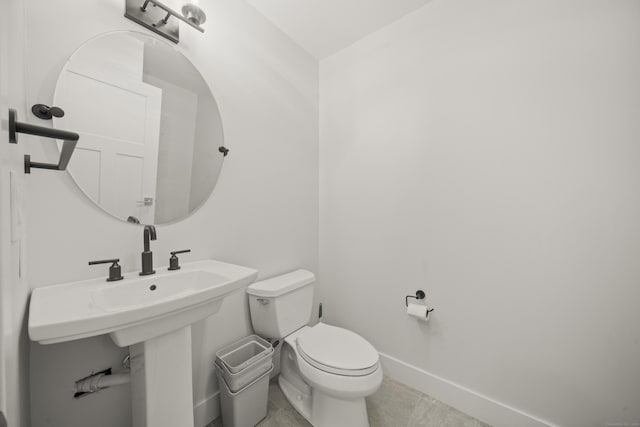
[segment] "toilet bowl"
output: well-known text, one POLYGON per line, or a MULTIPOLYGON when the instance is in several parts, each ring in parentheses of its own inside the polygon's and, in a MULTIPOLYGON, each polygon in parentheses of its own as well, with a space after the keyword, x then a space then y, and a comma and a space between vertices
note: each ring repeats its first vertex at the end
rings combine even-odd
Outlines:
POLYGON ((377 390, 382 383, 382 372, 376 350, 361 337, 350 331, 321 323, 311 327, 303 327, 285 338, 281 363, 282 371, 279 381, 282 391, 295 409, 315 426, 369 426, 364 398, 377 390), (308 387, 300 387, 301 382, 308 387))
POLYGON ((252 323, 257 334, 266 338, 283 340, 280 361, 281 371, 278 382, 285 396, 294 408, 315 427, 338 427, 342 426, 369 427, 365 401, 365 397, 375 392, 381 386, 383 374, 377 351, 369 342, 354 332, 321 322, 311 327, 307 326, 310 317, 313 292, 314 275, 304 269, 250 285, 248 290, 252 323))

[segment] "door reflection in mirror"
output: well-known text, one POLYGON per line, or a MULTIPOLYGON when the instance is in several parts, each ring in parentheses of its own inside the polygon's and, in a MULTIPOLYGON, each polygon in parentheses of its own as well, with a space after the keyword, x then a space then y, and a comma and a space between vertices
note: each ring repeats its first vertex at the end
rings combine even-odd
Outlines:
POLYGON ((124 221, 133 216, 144 224, 165 224, 185 218, 207 200, 215 186, 224 158, 218 148, 223 145, 222 123, 216 102, 207 84, 193 64, 172 45, 140 33, 130 32, 115 32, 97 37, 84 44, 70 57, 59 75, 53 104, 63 106, 67 114, 62 118, 54 119, 54 126, 74 128, 80 135, 74 162, 67 169, 85 195, 107 212, 124 221))

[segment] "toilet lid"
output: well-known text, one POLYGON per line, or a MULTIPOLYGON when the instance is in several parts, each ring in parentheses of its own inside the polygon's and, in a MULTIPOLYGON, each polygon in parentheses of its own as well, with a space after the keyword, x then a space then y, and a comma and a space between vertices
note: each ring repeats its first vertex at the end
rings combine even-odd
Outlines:
POLYGON ((378 354, 374 347, 362 337, 351 331, 337 327, 319 323, 297 338, 296 345, 299 352, 305 361, 321 370, 339 375, 354 376, 368 375, 377 369, 378 361, 378 354))

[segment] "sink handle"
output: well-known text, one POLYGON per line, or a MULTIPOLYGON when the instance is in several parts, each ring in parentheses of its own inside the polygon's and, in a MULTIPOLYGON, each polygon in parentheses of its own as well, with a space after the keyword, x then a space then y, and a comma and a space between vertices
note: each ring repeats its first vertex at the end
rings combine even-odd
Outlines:
POLYGON ((184 250, 174 251, 170 252, 171 256, 169 261, 170 265, 168 269, 169 270, 171 271, 178 270, 181 268, 179 264, 179 258, 175 255, 179 254, 192 252, 191 251, 190 249, 188 249, 184 250))
POLYGON ((100 260, 92 261, 88 262, 88 265, 95 265, 99 264, 112 263, 109 269, 109 277, 105 280, 108 282, 123 280, 123 276, 121 274, 121 266, 117 263, 119 263, 120 259, 108 259, 106 260, 100 260))

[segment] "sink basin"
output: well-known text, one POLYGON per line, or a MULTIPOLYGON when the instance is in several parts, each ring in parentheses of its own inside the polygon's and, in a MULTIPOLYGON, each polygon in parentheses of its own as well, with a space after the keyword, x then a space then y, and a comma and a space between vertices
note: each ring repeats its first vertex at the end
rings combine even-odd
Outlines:
POLYGON ((113 284, 102 288, 94 294, 96 305, 107 311, 119 311, 135 309, 141 305, 153 305, 170 304, 172 300, 187 298, 191 295, 199 294, 209 288, 215 288, 228 281, 228 278, 204 270, 188 271, 183 270, 175 273, 142 278, 138 280, 113 284))
POLYGON ((122 281, 107 282, 102 278, 40 288, 32 291, 29 318, 29 335, 31 340, 46 344, 62 342, 104 334, 109 334, 117 345, 123 347, 142 342, 178 329, 214 314, 221 306, 226 295, 249 285, 257 276, 257 270, 212 260, 182 264, 181 270, 169 271, 165 268, 158 268, 156 275, 140 277, 136 272, 126 274, 122 281))

